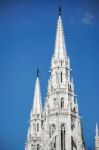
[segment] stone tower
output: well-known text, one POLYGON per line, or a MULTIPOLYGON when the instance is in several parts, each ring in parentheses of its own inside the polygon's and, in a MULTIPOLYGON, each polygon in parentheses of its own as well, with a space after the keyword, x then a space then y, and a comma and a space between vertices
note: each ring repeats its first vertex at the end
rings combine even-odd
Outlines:
POLYGON ((42 110, 41 102, 40 89, 39 78, 38 74, 37 76, 34 95, 34 101, 33 110, 31 111, 30 120, 30 126, 28 131, 28 135, 26 145, 26 150, 85 150, 85 149, 82 130, 81 121, 78 110, 78 105, 77 100, 75 97, 74 88, 74 84, 73 79, 71 75, 70 59, 67 53, 65 42, 62 20, 61 7, 59 7, 56 35, 55 48, 54 53, 52 57, 51 64, 50 73, 50 77, 48 81, 48 90, 47 95, 44 106, 43 111, 42 110))

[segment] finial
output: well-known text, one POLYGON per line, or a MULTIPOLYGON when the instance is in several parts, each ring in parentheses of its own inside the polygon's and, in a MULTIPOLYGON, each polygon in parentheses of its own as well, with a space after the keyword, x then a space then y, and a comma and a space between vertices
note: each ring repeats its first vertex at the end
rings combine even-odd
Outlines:
POLYGON ((39 77, 39 69, 37 69, 37 77, 39 77))
POLYGON ((62 10, 61 5, 61 0, 59 0, 59 14, 57 15, 61 16, 61 8, 62 10))

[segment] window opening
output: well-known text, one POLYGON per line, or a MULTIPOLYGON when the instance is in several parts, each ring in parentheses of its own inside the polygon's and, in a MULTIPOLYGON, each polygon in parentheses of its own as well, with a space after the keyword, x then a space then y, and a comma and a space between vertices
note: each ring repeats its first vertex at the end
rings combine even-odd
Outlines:
POLYGON ((62 71, 61 73, 61 83, 62 81, 62 71))
POLYGON ((61 150, 65 150, 65 126, 63 124, 61 127, 61 150))
POLYGON ((64 106, 64 100, 65 99, 61 98, 61 108, 65 107, 64 106))

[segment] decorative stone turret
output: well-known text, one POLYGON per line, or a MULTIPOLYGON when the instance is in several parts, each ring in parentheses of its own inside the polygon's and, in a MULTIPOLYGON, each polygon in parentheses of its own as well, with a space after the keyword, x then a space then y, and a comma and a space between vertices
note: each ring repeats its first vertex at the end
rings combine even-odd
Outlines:
POLYGON ((35 85, 34 98, 33 107, 30 114, 30 125, 28 130, 27 141, 26 146, 26 150, 37 150, 37 148, 43 149, 42 148, 42 133, 41 122, 42 112, 41 97, 40 87, 39 74, 39 70, 37 70, 37 76, 35 85))
POLYGON ((39 70, 37 70, 37 76, 35 86, 34 99, 33 109, 33 113, 34 115, 37 114, 41 114, 42 111, 41 98, 40 83, 39 78, 39 70))

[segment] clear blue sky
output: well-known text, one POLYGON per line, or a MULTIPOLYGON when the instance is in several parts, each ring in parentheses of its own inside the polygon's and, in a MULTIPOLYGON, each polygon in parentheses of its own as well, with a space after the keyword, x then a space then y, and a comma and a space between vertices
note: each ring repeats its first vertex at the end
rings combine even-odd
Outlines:
MULTIPOLYGON (((33 101, 34 84, 35 82, 37 65, 40 69, 40 74, 42 97, 42 102, 44 102, 44 97, 46 96, 47 88, 47 83, 49 75, 48 71, 49 71, 51 59, 54 49, 55 38, 57 17, 58 12, 57 8, 58 8, 57 0, 4 0, 0 0, 0 150, 23 150, 25 144, 28 126, 29 116, 33 101)), ((62 0, 62 16, 63 20, 66 43, 68 53, 70 57, 71 61, 72 74, 74 78, 75 88, 75 93, 78 98, 79 108, 83 123, 85 140, 87 144, 87 147, 94 146, 94 140, 95 124, 97 120, 99 124, 99 0, 62 0)))

